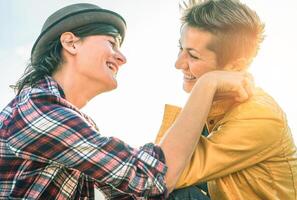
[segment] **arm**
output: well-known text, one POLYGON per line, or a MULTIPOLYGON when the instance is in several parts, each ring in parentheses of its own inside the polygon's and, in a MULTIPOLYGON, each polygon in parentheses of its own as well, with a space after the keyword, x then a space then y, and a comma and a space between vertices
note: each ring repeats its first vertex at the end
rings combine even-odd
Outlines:
MULTIPOLYGON (((261 102, 271 102, 269 99, 262 100, 257 103, 252 103, 259 97, 255 96, 245 103, 237 106, 231 113, 229 112, 227 117, 220 121, 220 125, 207 137, 201 137, 190 161, 183 171, 175 188, 180 188, 219 178, 256 164, 264 160, 280 153, 281 138, 286 130, 281 114, 283 113, 274 107, 263 107, 261 102)), ((165 132, 175 120, 181 109, 173 106, 166 105, 162 125, 156 139, 157 144, 163 136, 165 132)))
POLYGON ((238 101, 243 101, 248 98, 248 94, 244 88, 243 84, 245 79, 237 73, 225 72, 210 72, 199 78, 193 89, 187 102, 177 119, 165 134, 160 143, 160 145, 164 152, 166 159, 166 163, 168 167, 168 171, 165 178, 169 191, 172 191, 182 171, 190 159, 193 152, 197 144, 212 102, 213 97, 217 91, 224 92, 228 91, 235 92, 240 95, 237 98, 238 101), (182 141, 188 141, 186 142, 180 142, 182 141))
MULTIPOLYGON (((165 162, 162 151, 160 148, 151 144, 146 145, 140 150, 131 148, 126 144, 115 138, 102 137, 85 119, 79 112, 70 106, 65 104, 65 100, 45 91, 36 91, 26 96, 20 100, 17 111, 14 114, 14 120, 11 124, 10 131, 11 135, 8 139, 8 144, 11 150, 18 157, 34 161, 66 167, 78 170, 84 174, 100 182, 106 183, 119 190, 138 196, 153 196, 161 194, 166 191, 166 186, 164 180, 166 169, 165 162)), ((163 147, 168 155, 172 146, 167 142, 176 141, 184 137, 179 130, 182 124, 181 123, 168 132, 169 140, 165 138, 163 147)), ((210 79, 210 77, 198 87, 197 92, 193 92, 193 97, 188 106, 194 106, 198 96, 212 90, 211 95, 216 90, 216 86, 213 90, 202 85, 210 83, 217 86, 217 82, 210 79)), ((169 183, 177 181, 172 175, 177 170, 181 169, 180 161, 176 167, 174 163, 168 162, 171 169, 170 176, 166 177, 169 183)), ((182 118, 184 123, 192 114, 191 109, 187 107, 186 114, 182 118)), ((200 125, 197 126, 192 120, 190 128, 195 128, 199 129, 200 125)), ((181 155, 181 159, 187 159, 190 155, 181 155)), ((168 159, 173 160, 172 154, 167 156, 168 159)), ((186 150, 187 152, 189 148, 177 147, 186 150)), ((210 100, 213 98, 209 95, 210 100)))
POLYGON ((13 117, 15 121, 11 123, 10 130, 11 133, 8 142, 10 148, 15 155, 21 158, 50 165, 53 164, 58 166, 77 170, 101 183, 110 185, 118 190, 138 196, 152 196, 162 194, 166 189, 164 181, 164 177, 166 169, 164 157, 160 148, 151 144, 146 144, 140 149, 135 149, 116 138, 110 137, 104 137, 97 132, 94 128, 79 111, 67 104, 65 100, 45 91, 38 91, 25 96, 25 98, 19 101, 18 108, 13 117))

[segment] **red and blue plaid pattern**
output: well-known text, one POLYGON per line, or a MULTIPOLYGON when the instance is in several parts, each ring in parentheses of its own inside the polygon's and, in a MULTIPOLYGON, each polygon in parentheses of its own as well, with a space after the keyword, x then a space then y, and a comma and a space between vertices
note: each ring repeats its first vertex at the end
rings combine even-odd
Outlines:
POLYGON ((115 137, 104 137, 100 134, 93 121, 68 102, 62 90, 51 77, 47 77, 32 88, 26 88, 7 106, 0 112, 0 199, 94 199, 94 187, 98 187, 105 195, 107 199, 164 199, 167 192, 164 177, 166 170, 165 159, 161 149, 153 144, 147 144, 139 149, 134 149, 115 137))

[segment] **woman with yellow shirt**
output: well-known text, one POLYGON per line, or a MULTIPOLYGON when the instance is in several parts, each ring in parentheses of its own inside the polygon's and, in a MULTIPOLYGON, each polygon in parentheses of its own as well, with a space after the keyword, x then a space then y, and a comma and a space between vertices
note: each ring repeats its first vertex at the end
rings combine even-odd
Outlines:
MULTIPOLYGON (((185 199, 240 200, 258 200, 269 199, 292 200, 297 199, 297 154, 295 145, 284 113, 274 100, 262 90, 257 87, 252 98, 245 102, 239 103, 229 96, 216 96, 207 119, 205 129, 193 155, 176 184, 176 188, 184 188, 173 191, 170 196, 170 200, 185 199), (204 182, 208 185, 203 187, 204 182)), ((212 70, 235 71, 245 71, 256 55, 263 37, 264 25, 255 12, 245 5, 236 0, 209 0, 186 9, 183 14, 180 41, 180 51, 175 65, 184 75, 183 88, 186 92, 190 92, 197 81, 204 74, 212 70)), ((178 107, 166 105, 163 122, 156 140, 157 144, 162 138, 164 133, 176 119, 180 111, 178 107)))

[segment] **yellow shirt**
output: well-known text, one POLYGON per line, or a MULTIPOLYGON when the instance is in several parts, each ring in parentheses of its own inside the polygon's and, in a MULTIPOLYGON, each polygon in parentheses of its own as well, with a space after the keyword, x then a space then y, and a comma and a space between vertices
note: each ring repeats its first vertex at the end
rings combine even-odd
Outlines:
MULTIPOLYGON (((255 95, 246 102, 239 104, 229 100, 222 100, 214 102, 207 120, 207 125, 209 132, 208 137, 201 136, 200 140, 189 164, 185 169, 180 178, 177 184, 177 188, 181 188, 201 182, 207 181, 210 195, 212 200, 261 200, 266 199, 293 200, 297 199, 297 151, 289 128, 284 113, 272 98, 259 89, 258 89, 255 95)), ((174 106, 166 105, 162 125, 155 142, 158 143, 166 131, 174 121, 181 109, 174 106)))

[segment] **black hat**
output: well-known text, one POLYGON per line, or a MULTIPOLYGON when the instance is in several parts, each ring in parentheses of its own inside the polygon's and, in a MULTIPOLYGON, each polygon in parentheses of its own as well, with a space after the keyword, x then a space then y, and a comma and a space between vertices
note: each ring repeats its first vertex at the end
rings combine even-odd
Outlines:
POLYGON ((119 32, 123 41, 125 34, 126 27, 126 23, 124 19, 118 14, 112 11, 100 8, 96 5, 87 3, 79 3, 77 4, 70 5, 60 9, 47 18, 42 28, 41 32, 33 46, 31 53, 31 57, 32 61, 38 57, 39 51, 42 51, 45 45, 63 33, 82 26, 93 23, 98 23, 109 24, 115 27, 119 32))

